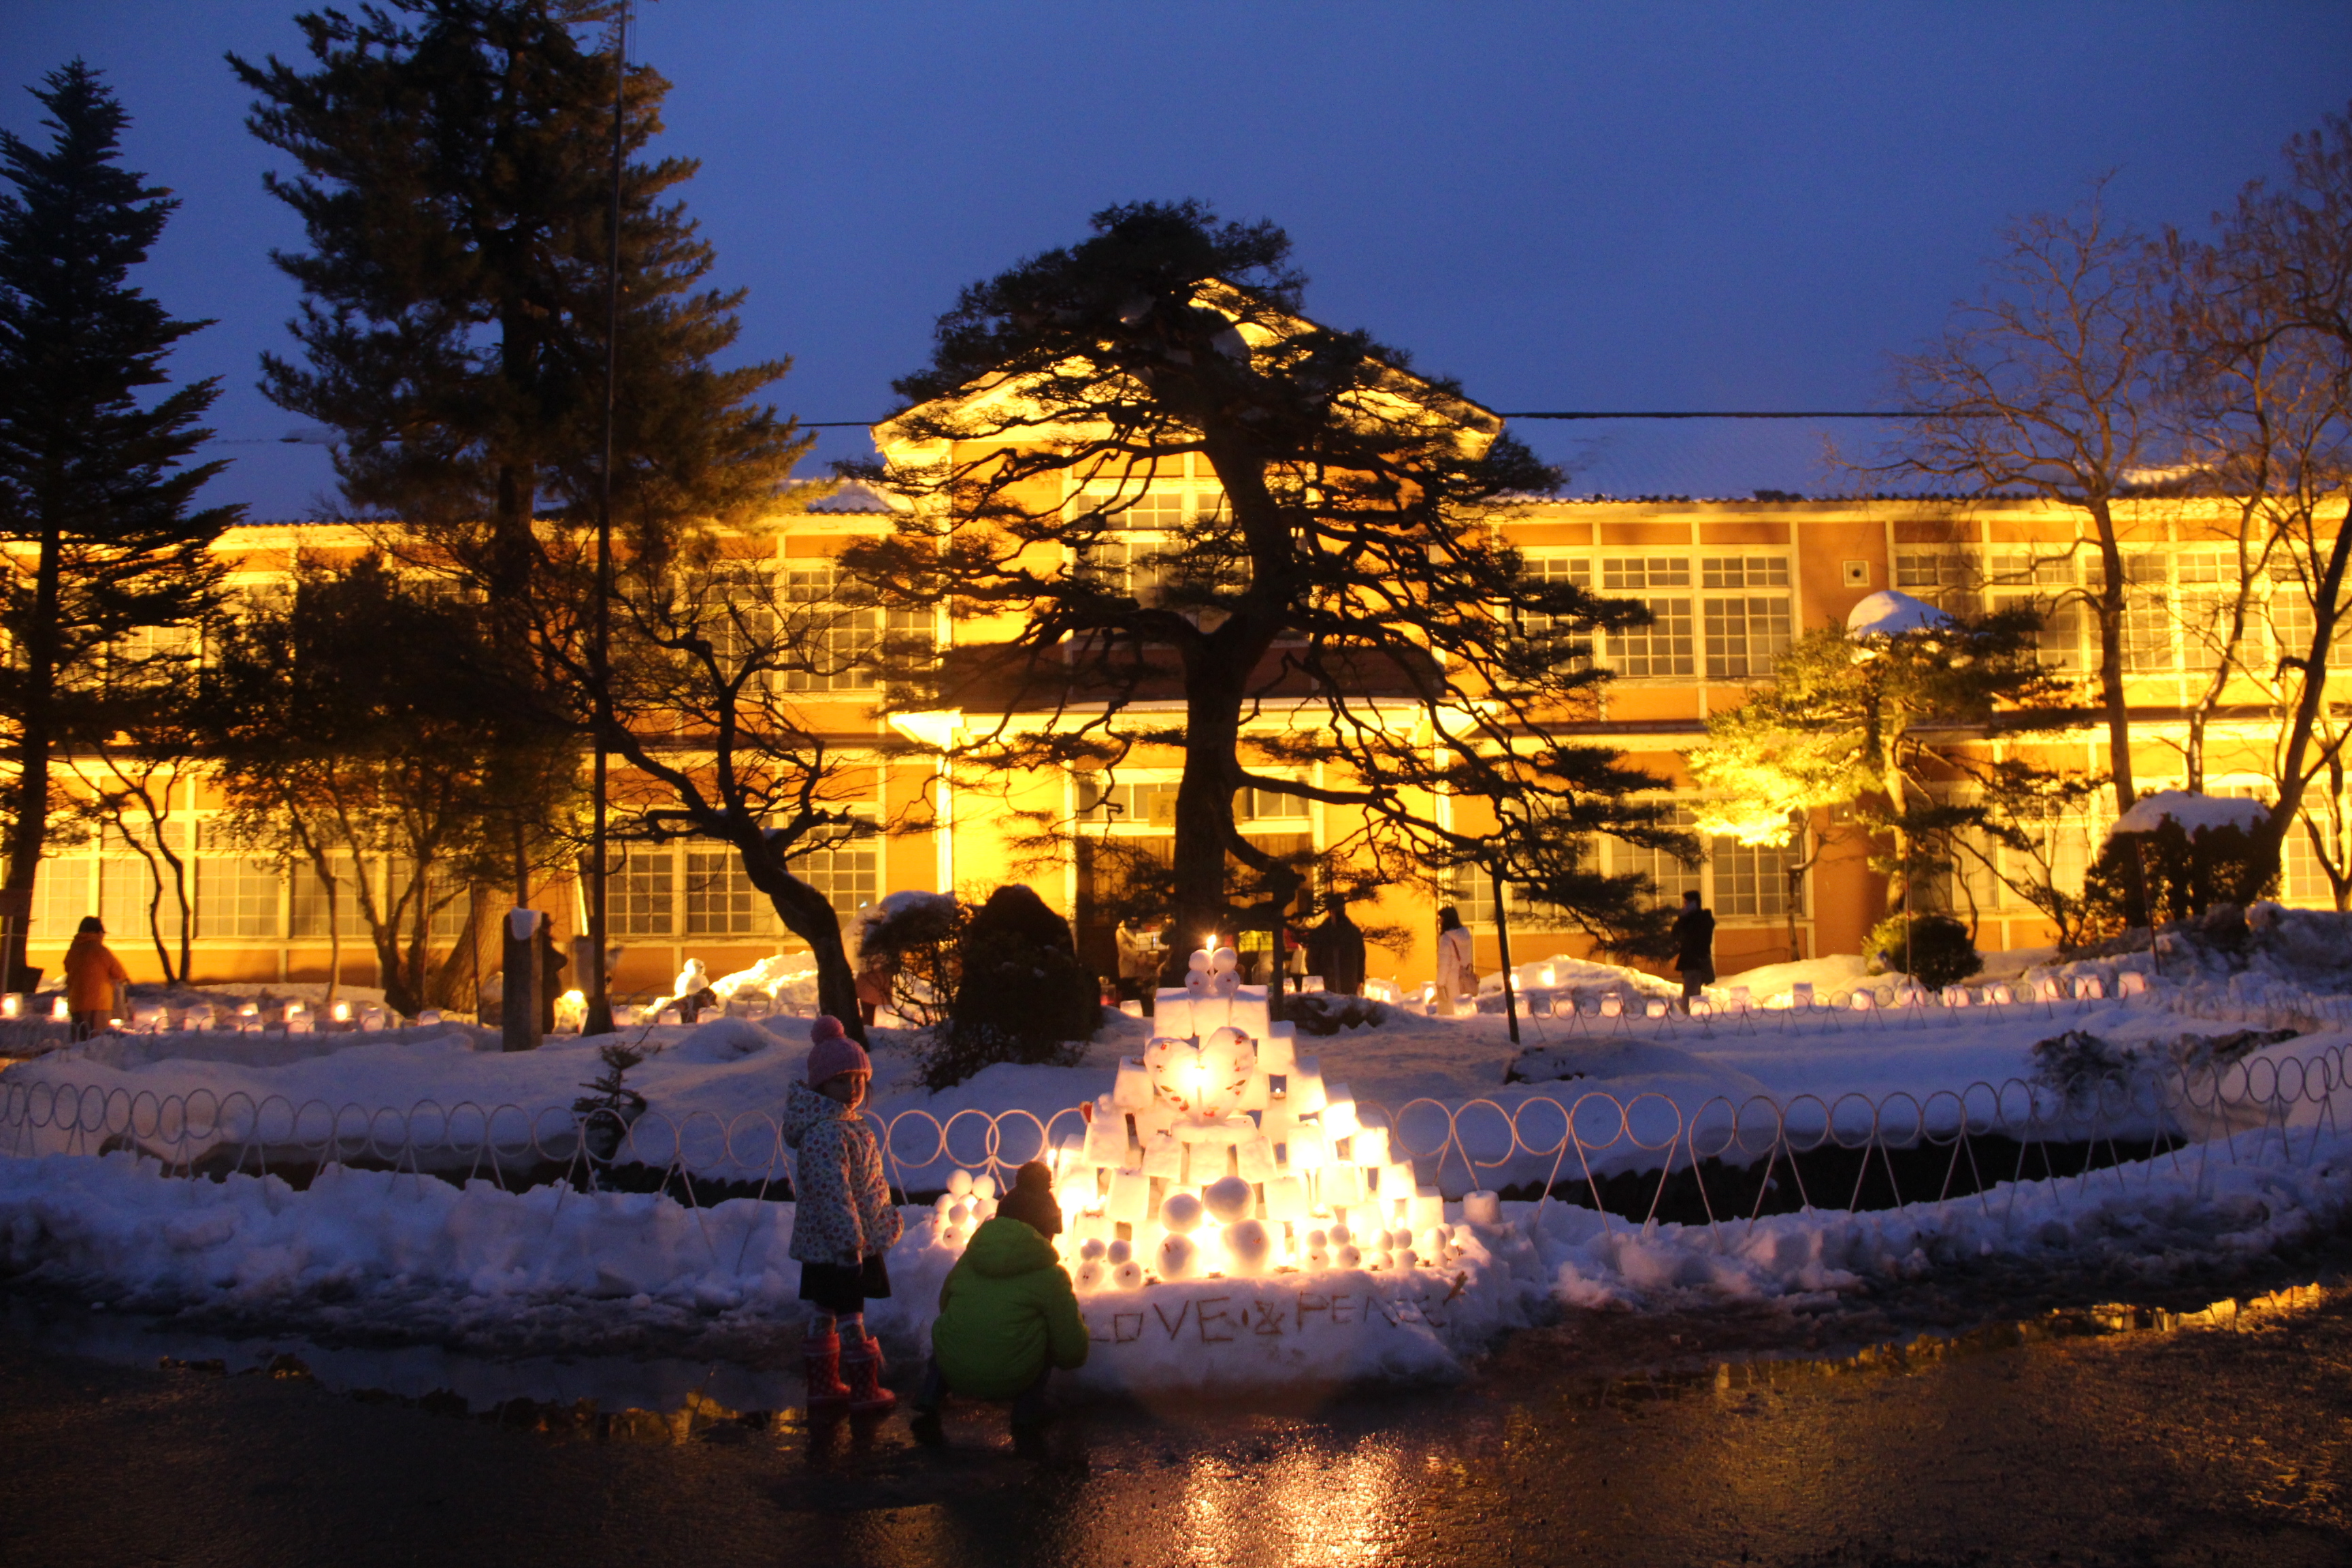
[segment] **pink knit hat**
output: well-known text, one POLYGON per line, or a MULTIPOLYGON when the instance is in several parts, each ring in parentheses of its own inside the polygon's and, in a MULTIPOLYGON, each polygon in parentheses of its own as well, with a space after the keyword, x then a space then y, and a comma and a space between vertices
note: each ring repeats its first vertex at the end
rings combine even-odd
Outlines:
POLYGON ((806 1082, 814 1089, 835 1076, 851 1072, 872 1075, 871 1060, 865 1049, 847 1037, 843 1024, 831 1015, 820 1015, 811 1023, 810 1034, 813 1047, 808 1059, 806 1082))

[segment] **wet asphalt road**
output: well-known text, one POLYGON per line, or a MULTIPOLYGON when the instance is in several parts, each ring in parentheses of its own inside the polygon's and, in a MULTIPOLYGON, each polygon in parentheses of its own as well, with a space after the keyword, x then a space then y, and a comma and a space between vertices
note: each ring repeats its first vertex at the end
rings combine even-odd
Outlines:
POLYGON ((1594 1321, 1523 1335, 1467 1387, 1262 1410, 1092 1408, 1065 1415, 1040 1458, 1014 1455, 992 1412, 960 1413, 944 1454, 910 1446, 903 1421, 811 1429, 793 1415, 744 1420, 722 1411, 593 1420, 509 1408, 504 1420, 330 1389, 299 1373, 233 1375, 65 1356, 0 1333, 0 1561, 30 1564, 635 1564, 1325 1563, 2228 1563, 2275 1568, 2352 1562, 2352 1292, 2336 1287, 2228 1327, 2089 1334, 2084 1317, 1971 1336, 1855 1362, 1724 1360, 1788 1337, 1786 1318, 1594 1321), (1664 1374, 1601 1375, 1644 1358, 1679 1367, 1664 1374))

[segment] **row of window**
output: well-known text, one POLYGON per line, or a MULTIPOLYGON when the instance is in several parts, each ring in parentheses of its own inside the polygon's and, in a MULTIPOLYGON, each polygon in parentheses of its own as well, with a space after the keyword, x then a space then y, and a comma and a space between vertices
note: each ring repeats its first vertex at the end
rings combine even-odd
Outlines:
MULTIPOLYGON (((1575 584, 1604 596, 1637 600, 1652 613, 1648 626, 1593 637, 1594 660, 1623 678, 1744 679, 1767 675, 1791 638, 1794 622, 1789 563, 1785 555, 1632 556, 1530 551, 1524 557, 1529 577, 1575 584)), ((1548 635, 1558 629, 1540 616, 1528 618, 1531 635, 1548 635)))
MULTIPOLYGON (((2097 622, 2084 599, 2105 584, 2104 562, 2087 547, 2052 546, 1990 551, 1947 548, 1897 551, 1894 573, 1895 587, 1957 613, 1975 614, 2028 605, 2044 617, 2037 639, 2042 663, 2056 670, 2086 671, 2096 668, 2099 655, 2097 622)), ((2162 549, 2134 548, 2121 552, 2126 588, 2121 653, 2126 672, 2152 675, 2210 670, 2221 658, 2242 576, 2234 550, 2227 546, 2200 545, 2162 549)), ((2309 595, 2289 569, 2279 565, 2253 583, 2250 595, 2244 636, 2236 651, 2241 662, 2262 668, 2307 648, 2315 619, 2309 595)))
MULTIPOLYGON (((1801 833, 1787 847, 1748 847, 1729 837, 1705 840, 1703 858, 1697 865, 1686 865, 1667 853, 1602 835, 1595 846, 1595 868, 1608 876, 1639 872, 1655 886, 1654 902, 1660 907, 1677 907, 1686 891, 1696 891, 1720 921, 1780 921, 1805 915, 1804 876, 1790 874, 1804 863, 1806 851, 1801 833)), ((1479 931, 1494 929, 1496 910, 1494 882, 1486 874, 1466 867, 1454 872, 1451 894, 1465 923, 1479 931)), ((1514 929, 1549 931, 1571 929, 1554 908, 1528 896, 1524 888, 1510 886, 1506 911, 1514 929)), ((1665 825, 1689 831, 1696 820, 1691 808, 1676 805, 1666 814, 1665 825)))

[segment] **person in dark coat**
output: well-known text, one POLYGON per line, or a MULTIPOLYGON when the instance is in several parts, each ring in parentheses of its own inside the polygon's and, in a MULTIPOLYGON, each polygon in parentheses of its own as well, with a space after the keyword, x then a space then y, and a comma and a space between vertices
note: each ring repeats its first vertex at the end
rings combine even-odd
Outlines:
POLYGON ((1366 942, 1360 930, 1349 917, 1344 905, 1336 905, 1320 923, 1307 933, 1306 947, 1310 972, 1321 976, 1326 992, 1346 994, 1360 994, 1366 966, 1366 942))
POLYGON ((554 1031, 556 1005, 567 988, 562 976, 568 963, 553 939, 551 920, 542 915, 538 923, 538 941, 540 948, 540 1026, 542 1036, 554 1031))
POLYGON ((1683 908, 1672 925, 1677 949, 1677 965, 1683 983, 1682 1005, 1685 1014, 1704 986, 1715 981, 1713 960, 1714 915, 1701 905, 1699 894, 1695 889, 1685 892, 1683 908))

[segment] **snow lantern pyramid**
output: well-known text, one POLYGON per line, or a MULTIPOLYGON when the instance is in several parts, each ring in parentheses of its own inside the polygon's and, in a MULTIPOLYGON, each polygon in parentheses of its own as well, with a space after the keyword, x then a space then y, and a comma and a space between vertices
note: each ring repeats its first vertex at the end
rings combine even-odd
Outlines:
POLYGON ((1407 1269, 1446 1262, 1454 1246, 1438 1191, 1418 1185, 1412 1169, 1391 1150, 1387 1128, 1361 1125, 1347 1085, 1324 1081, 1318 1058, 1296 1057, 1292 1025, 1270 1021, 1265 988, 1240 984, 1233 948, 1195 951, 1183 988, 1160 989, 1154 1004, 1159 1034, 1140 1056, 1119 1062, 1113 1089, 1088 1107, 1087 1131, 1053 1151, 1057 1189, 1067 1219, 1061 1243, 1081 1291, 1205 1278, 1336 1268, 1407 1269))

